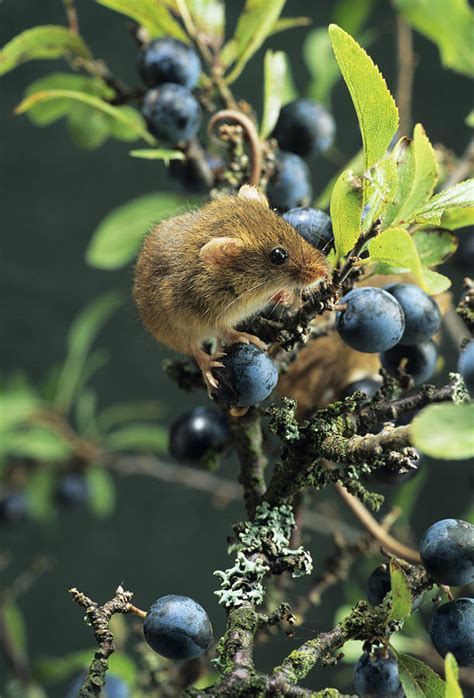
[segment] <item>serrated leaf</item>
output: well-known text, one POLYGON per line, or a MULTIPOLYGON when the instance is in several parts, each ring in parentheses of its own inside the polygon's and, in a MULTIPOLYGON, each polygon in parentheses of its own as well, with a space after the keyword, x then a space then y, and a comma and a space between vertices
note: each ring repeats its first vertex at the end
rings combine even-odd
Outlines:
POLYGON ((474 76, 474 54, 472 48, 472 40, 474 33, 474 13, 467 0, 449 0, 449 21, 447 21, 445 0, 395 0, 394 4, 406 21, 418 31, 436 44, 439 50, 443 64, 452 69, 469 76, 474 76))
POLYGON ((445 698, 463 698, 463 692, 458 681, 458 666, 455 658, 452 654, 448 652, 445 657, 445 675, 446 681, 445 698))
POLYGON ((172 160, 185 160, 186 157, 182 151, 163 149, 143 149, 130 151, 130 156, 143 159, 154 160, 162 160, 166 163, 168 163, 172 160))
POLYGON ((415 178, 416 170, 414 149, 410 138, 404 136, 398 141, 393 150, 391 158, 395 163, 397 168, 397 187, 390 200, 387 201, 382 217, 383 226, 386 227, 392 224, 397 217, 400 210, 411 191, 415 178))
POLYGON ((286 0, 274 0, 270 3, 266 0, 247 0, 239 18, 234 36, 230 43, 233 49, 227 51, 222 59, 225 66, 230 64, 225 62, 230 57, 236 63, 229 75, 225 79, 227 84, 233 83, 240 75, 248 62, 270 34, 284 7, 286 0))
POLYGON ((445 694, 445 682, 429 667, 421 661, 405 654, 397 653, 397 661, 401 683, 404 690, 406 698, 444 698, 445 694))
POLYGON ((0 605, 0 614, 3 615, 3 632, 5 636, 5 645, 8 645, 12 650, 14 655, 24 662, 27 657, 27 635, 25 622, 23 614, 17 604, 8 601, 4 604, 0 605))
POLYGON ((52 468, 47 467, 44 463, 41 468, 36 468, 30 476, 27 483, 26 491, 28 506, 28 513, 32 519, 42 522, 51 519, 54 514, 54 495, 56 479, 56 475, 52 468))
POLYGON ((15 110, 15 114, 23 114, 42 102, 53 100, 62 100, 66 99, 85 104, 107 115, 113 119, 121 123, 123 127, 127 127, 133 131, 137 138, 141 136, 148 144, 155 145, 156 141, 152 135, 147 131, 144 121, 140 118, 136 117, 131 117, 129 110, 124 111, 123 108, 114 106, 95 96, 85 93, 72 90, 54 89, 37 92, 29 96, 20 103, 15 110))
POLYGON ((98 518, 104 518, 108 516, 113 512, 115 505, 115 486, 112 478, 108 471, 103 467, 98 465, 87 467, 86 476, 89 496, 88 500, 91 513, 98 518))
POLYGON ((379 161, 364 175, 365 183, 365 199, 364 214, 362 224, 363 231, 369 231, 378 219, 383 220, 383 214, 388 203, 394 198, 398 185, 398 175, 397 166, 394 160, 390 157, 385 157, 379 161))
POLYGON ((448 404, 431 405, 425 408, 415 417, 410 426, 411 442, 420 451, 434 458, 439 458, 445 460, 455 460, 466 459, 474 456, 474 402, 457 405, 448 404))
POLYGON ((78 56, 87 59, 91 59, 91 53, 81 36, 62 26, 47 25, 34 27, 23 32, 8 42, 0 51, 0 75, 8 72, 20 65, 30 60, 51 59, 62 57, 67 58, 78 56))
POLYGON ((159 3, 154 0, 118 0, 96 0, 99 4, 116 11, 136 21, 148 31, 151 38, 163 36, 170 36, 180 40, 187 44, 190 43, 189 38, 179 24, 173 17, 166 6, 163 2, 159 3))
POLYGON ((106 450, 111 451, 127 451, 150 452, 161 454, 165 452, 168 440, 167 431, 161 426, 156 424, 139 423, 125 426, 108 433, 103 440, 103 445, 106 450))
POLYGON ((390 614, 388 619, 392 621, 399 621, 405 619, 411 614, 412 606, 412 597, 408 580, 405 572, 398 562, 392 558, 390 562, 390 568, 391 590, 392 598, 390 614))
POLYGON ((438 179, 438 169, 436 157, 432 146, 421 124, 417 124, 414 129, 413 140, 409 143, 408 148, 413 154, 413 176, 411 179, 409 189, 400 201, 400 207, 395 218, 394 222, 400 221, 409 218, 410 214, 422 207, 425 202, 431 197, 438 179))
POLYGON ((360 234, 360 222, 363 202, 362 201, 362 186, 359 178, 355 177, 350 170, 347 170, 339 176, 334 186, 331 197, 330 211, 333 227, 336 251, 337 257, 344 256, 352 249, 360 234))
POLYGON ((260 136, 263 141, 271 134, 277 122, 281 107, 285 104, 285 92, 287 84, 288 62, 287 55, 281 51, 276 52, 269 50, 265 53, 264 62, 264 82, 263 113, 260 130, 260 136))
POLYGON ((428 231, 422 230, 418 230, 413 233, 412 238, 415 243, 421 263, 425 267, 429 267, 436 266, 444 262, 455 253, 458 245, 458 238, 450 232, 441 230, 434 230, 428 231))
POLYGON ((465 208, 452 208, 444 211, 441 217, 440 227, 449 230, 455 230, 473 225, 474 225, 474 207, 469 207, 465 208))
POLYGON ((57 432, 45 426, 32 426, 3 434, 0 446, 0 453, 4 453, 12 456, 31 458, 41 461, 57 461, 68 457, 71 453, 71 447, 57 432))
POLYGON ((368 248, 370 255, 370 261, 382 262, 400 268, 410 270, 421 287, 427 290, 427 286, 422 267, 415 244, 412 238, 404 228, 398 227, 386 229, 368 243, 368 248))
POLYGON ((116 292, 110 292, 94 300, 81 311, 72 324, 68 334, 68 353, 58 381, 55 403, 60 409, 67 411, 71 404, 78 389, 90 350, 97 335, 105 323, 121 303, 121 296, 116 292))
POLYGON ((439 225, 444 212, 450 209, 465 208, 472 208, 474 205, 474 179, 469 179, 455 185, 442 191, 430 199, 426 204, 416 211, 411 214, 410 221, 418 224, 435 225, 439 225))
MULTIPOLYGON (((87 93, 106 99, 114 96, 115 92, 99 78, 70 73, 56 72, 43 77, 29 85, 25 92, 25 98, 37 93, 52 89, 64 89, 87 93)), ((37 126, 46 126, 65 116, 77 105, 69 99, 65 98, 37 103, 27 113, 28 118, 37 126)))
POLYGON ((334 52, 342 74, 350 93, 358 117, 365 157, 365 169, 369 169, 372 165, 384 155, 398 127, 398 111, 394 101, 380 72, 363 48, 348 34, 333 23, 329 28, 329 34, 334 52))
POLYGON ((99 224, 93 234, 86 252, 86 261, 91 266, 103 269, 117 269, 132 261, 147 231, 162 220, 178 213, 178 209, 188 208, 197 202, 196 198, 189 197, 183 198, 180 194, 168 193, 154 193, 139 197, 119 206, 107 215, 99 224))

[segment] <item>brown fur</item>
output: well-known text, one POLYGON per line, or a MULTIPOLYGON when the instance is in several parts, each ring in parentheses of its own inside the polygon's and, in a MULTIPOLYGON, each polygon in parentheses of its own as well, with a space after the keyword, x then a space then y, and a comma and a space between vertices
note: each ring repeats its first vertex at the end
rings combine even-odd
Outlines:
POLYGON ((182 353, 193 354, 205 339, 222 337, 237 324, 263 308, 274 293, 282 289, 301 289, 322 280, 329 273, 325 257, 310 245, 287 223, 269 208, 265 197, 252 187, 244 186, 238 196, 223 196, 209 203, 199 210, 161 222, 146 238, 136 264, 133 294, 144 324, 156 340, 182 353), (239 241, 239 245, 222 245, 210 259, 199 254, 212 239, 231 238, 239 241), (270 263, 269 254, 276 245, 286 248, 289 254, 289 261, 280 267, 270 263))

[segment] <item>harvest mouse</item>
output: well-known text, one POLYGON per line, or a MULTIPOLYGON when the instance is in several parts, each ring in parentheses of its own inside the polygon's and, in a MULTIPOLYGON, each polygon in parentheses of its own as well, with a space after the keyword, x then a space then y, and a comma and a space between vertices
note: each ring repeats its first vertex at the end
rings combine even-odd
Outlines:
POLYGON ((136 264, 133 295, 144 324, 155 339, 179 352, 193 356, 202 372, 209 391, 218 387, 211 369, 222 365, 219 361, 225 354, 220 351, 210 356, 201 346, 206 339, 215 338, 220 343, 251 342, 264 349, 266 345, 257 337, 234 329, 237 325, 262 309, 277 293, 280 298, 316 284, 328 277, 328 265, 325 256, 300 236, 294 228, 269 208, 267 198, 255 186, 243 185, 236 196, 224 195, 194 211, 165 220, 152 230, 145 240, 136 264))

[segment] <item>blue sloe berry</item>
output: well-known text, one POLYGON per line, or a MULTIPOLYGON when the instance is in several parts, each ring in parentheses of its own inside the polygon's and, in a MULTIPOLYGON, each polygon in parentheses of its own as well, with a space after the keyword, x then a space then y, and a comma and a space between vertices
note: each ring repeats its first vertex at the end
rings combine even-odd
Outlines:
POLYGON ((459 357, 458 366, 458 371, 462 376, 468 390, 472 397, 474 397, 474 340, 471 340, 466 346, 459 357))
POLYGON ((224 446, 230 435, 229 429, 225 418, 221 411, 213 407, 207 406, 200 406, 187 411, 176 420, 171 427, 170 433, 169 450, 172 456, 178 460, 198 462, 209 450, 220 450, 224 446))
POLYGON ((65 474, 58 480, 56 488, 56 497, 59 502, 67 506, 83 507, 87 504, 89 497, 89 489, 87 481, 83 473, 71 472, 65 474))
POLYGON ((175 83, 191 89, 197 84, 201 70, 201 62, 196 51, 178 40, 170 37, 154 39, 150 44, 142 49, 138 59, 140 76, 145 84, 149 87, 155 87, 165 83, 175 83))
POLYGON ((266 399, 275 388, 278 378, 278 371, 274 363, 266 353, 252 344, 235 343, 226 349, 226 356, 221 360, 225 367, 215 369, 214 374, 219 383, 218 387, 215 393, 216 398, 228 404, 242 407, 255 405, 266 399))
POLYGON ((466 585, 474 582, 474 525, 462 520, 452 519, 444 519, 433 524, 424 534, 420 542, 420 555, 427 572, 435 581, 441 584, 456 586, 466 585))
POLYGON ((320 104, 309 98, 299 98, 287 104, 281 109, 276 126, 272 135, 277 141, 282 150, 292 152, 302 157, 317 155, 326 151, 333 145, 336 130, 333 116, 320 104))
POLYGON ((441 315, 437 302, 415 284, 401 283, 397 283, 384 288, 395 297, 400 304, 405 315, 405 329, 399 344, 410 345, 416 345, 430 339, 439 329, 441 322, 441 315))
POLYGON ((347 306, 345 310, 339 311, 336 316, 336 327, 343 341, 356 350, 369 353, 380 352, 389 349, 398 343, 403 333, 405 325, 405 318, 399 303, 392 295, 381 289, 371 287, 355 288, 341 299, 340 303, 347 306))
POLYGON ((0 500, 0 521, 5 521, 3 522, 15 524, 24 520, 27 515, 27 499, 25 494, 22 491, 14 492, 6 493, 0 500))
POLYGON ((388 592, 391 591, 391 583, 390 570, 386 564, 381 564, 369 575, 367 582, 367 597, 371 606, 377 606, 382 602, 388 592))
POLYGON ((275 165, 275 171, 268 183, 267 190, 267 194, 272 207, 285 211, 296 207, 305 206, 309 203, 312 195, 311 177, 310 172, 305 162, 296 154, 282 151, 278 153, 275 165))
POLYGON ((354 686, 359 698, 403 698, 404 694, 400 681, 397 662, 395 656, 390 650, 381 649, 375 650, 371 654, 364 652, 356 664, 354 671, 354 686))
POLYGON ((159 654, 170 659, 188 660, 204 654, 209 647, 213 639, 212 627, 206 611, 192 599, 186 596, 174 595, 167 595, 158 599, 151 607, 145 619, 143 628, 146 642, 159 654))
POLYGON ((297 207, 290 210, 283 214, 283 218, 298 231, 299 234, 312 245, 319 250, 328 251, 334 240, 332 224, 330 216, 322 210, 308 207, 297 207))
POLYGON ((200 105, 188 89, 180 84, 166 83, 159 87, 148 91, 145 96, 143 106, 143 114, 151 133, 163 142, 174 145, 180 142, 189 140, 196 134, 200 126, 202 117, 200 105))
POLYGON ((433 612, 430 627, 430 635, 434 646, 442 658, 449 652, 453 654, 460 666, 474 666, 474 598, 459 598, 441 605, 433 612))
POLYGON ((405 373, 412 377, 415 386, 420 385, 430 379, 434 373, 436 368, 438 356, 437 346, 431 339, 415 346, 398 345, 382 353, 380 357, 382 365, 388 372, 389 374, 396 375, 398 370, 402 368, 405 373))

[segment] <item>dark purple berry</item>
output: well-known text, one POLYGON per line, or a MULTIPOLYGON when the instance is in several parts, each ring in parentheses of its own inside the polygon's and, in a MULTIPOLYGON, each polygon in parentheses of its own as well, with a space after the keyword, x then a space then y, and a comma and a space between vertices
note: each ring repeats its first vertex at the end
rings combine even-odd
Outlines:
POLYGON ((410 284, 397 283, 389 286, 385 289, 395 297, 400 304, 405 315, 405 329, 399 344, 410 345, 416 345, 428 340, 438 331, 441 323, 441 313, 435 300, 416 285, 410 284))
POLYGON ((437 583, 451 586, 461 586, 470 584, 474 582, 474 525, 461 520, 451 519, 444 519, 433 524, 425 533, 420 542, 420 555, 427 572, 437 583))
POLYGON ((438 356, 438 351, 436 345, 431 339, 418 345, 414 346, 398 345, 382 353, 380 357, 382 365, 389 374, 395 375, 400 370, 412 377, 415 386, 420 385, 430 379, 434 373, 436 368, 438 356))
POLYGON ((474 666, 474 598, 458 598, 457 600, 451 601, 440 606, 434 611, 431 619, 430 634, 433 644, 439 654, 443 657, 449 652, 453 654, 460 666, 474 666))
POLYGON ((390 650, 380 649, 376 649, 370 654, 366 652, 359 658, 354 670, 354 686, 359 698, 403 698, 405 694, 401 686, 396 658, 390 650))
POLYGON ((225 367, 215 369, 214 374, 219 384, 214 396, 219 400, 231 405, 241 406, 250 406, 258 404, 267 398, 275 387, 278 380, 278 371, 274 363, 266 353, 252 344, 236 343, 226 349, 226 356, 221 360, 225 367))
POLYGON ((384 351, 392 347, 399 342, 404 330, 405 324, 404 314, 398 302, 392 295, 381 289, 371 287, 355 288, 341 299, 340 304, 347 307, 336 314, 336 325, 341 338, 350 346, 358 351, 372 353, 384 351))
POLYGON ((176 39, 167 37, 153 40, 150 44, 142 49, 138 57, 140 75, 144 83, 149 87, 156 87, 164 83, 173 83, 182 85, 191 90, 197 83, 201 70, 201 63, 198 55, 195 50, 176 39))
POLYGON ((459 358, 458 365, 458 371, 462 376, 471 397, 474 397, 474 340, 471 340, 465 347, 459 358))
POLYGON ((285 152, 279 152, 277 156, 274 173, 270 179, 267 189, 267 193, 271 206, 282 211, 285 211, 296 207, 307 206, 312 196, 311 175, 306 163, 296 154, 285 152))
POLYGON ((171 455, 178 460, 198 462, 209 450, 220 451, 229 438, 230 434, 226 419, 220 410, 210 406, 199 406, 188 411, 179 417, 171 426, 169 448, 171 455))
POLYGON ((148 91, 145 96, 143 106, 143 115, 152 134, 165 143, 174 145, 192 138, 198 132, 201 122, 201 109, 198 102, 188 89, 184 86, 170 83, 165 83, 159 87, 148 91))
POLYGON ((328 252, 334 241, 332 225, 330 216, 321 210, 308 207, 301 207, 291 209, 283 214, 283 218, 296 229, 301 236, 317 249, 328 252))
POLYGON ((278 120, 272 136, 277 140, 279 146, 282 150, 292 152, 302 157, 317 155, 326 151, 333 145, 336 131, 334 118, 323 106, 308 98, 301 98, 287 104, 281 109, 278 120))

